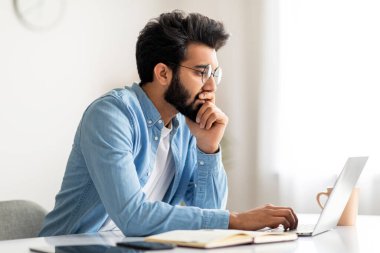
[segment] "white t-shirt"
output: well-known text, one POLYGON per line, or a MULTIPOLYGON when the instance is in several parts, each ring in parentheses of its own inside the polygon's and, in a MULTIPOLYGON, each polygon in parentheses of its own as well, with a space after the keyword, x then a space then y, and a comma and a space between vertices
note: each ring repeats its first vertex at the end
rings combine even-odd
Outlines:
MULTIPOLYGON (((174 167, 173 158, 170 151, 170 135, 171 129, 169 128, 163 127, 161 131, 161 135, 159 144, 157 149, 155 166, 142 190, 146 195, 148 201, 152 202, 157 201, 161 201, 166 193, 175 173, 174 167)), ((117 230, 118 228, 112 220, 109 217, 104 224, 100 229, 100 232, 104 231, 117 230)))
POLYGON ((153 169, 149 178, 142 190, 146 195, 148 200, 152 202, 162 200, 167 190, 174 175, 173 160, 170 150, 170 135, 171 129, 163 127, 161 132, 161 136, 156 155, 156 159, 155 168, 153 169))

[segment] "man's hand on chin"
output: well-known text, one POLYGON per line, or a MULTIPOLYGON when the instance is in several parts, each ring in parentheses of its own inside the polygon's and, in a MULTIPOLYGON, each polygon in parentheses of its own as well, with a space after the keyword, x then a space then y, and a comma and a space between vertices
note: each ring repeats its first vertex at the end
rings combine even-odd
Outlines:
MULTIPOLYGON (((197 145, 199 149, 205 153, 216 153, 219 148, 219 144, 224 134, 225 129, 228 123, 228 118, 226 114, 219 108, 215 104, 214 94, 213 93, 211 99, 203 100, 205 101, 199 111, 196 118, 196 122, 194 122, 188 118, 186 118, 186 122, 191 132, 197 140, 197 145)), ((207 96, 210 96, 210 92, 203 96, 203 93, 198 96, 203 99, 207 96)))

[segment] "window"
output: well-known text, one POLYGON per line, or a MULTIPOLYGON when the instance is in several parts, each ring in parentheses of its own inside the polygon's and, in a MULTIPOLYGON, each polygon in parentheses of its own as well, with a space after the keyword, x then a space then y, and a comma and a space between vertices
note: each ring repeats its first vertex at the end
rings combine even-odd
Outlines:
POLYGON ((380 194, 380 186, 378 186, 380 167, 380 35, 379 31, 380 17, 380 2, 367 0, 333 0, 327 1, 294 0, 290 1, 279 1, 279 79, 278 140, 277 139, 278 160, 277 171, 280 176, 280 189, 282 202, 293 204, 299 212, 317 211, 317 205, 307 205, 317 192, 331 186, 348 156, 370 155, 370 158, 359 182, 361 188, 360 207, 361 213, 380 214, 380 204, 376 204, 376 195, 380 194))

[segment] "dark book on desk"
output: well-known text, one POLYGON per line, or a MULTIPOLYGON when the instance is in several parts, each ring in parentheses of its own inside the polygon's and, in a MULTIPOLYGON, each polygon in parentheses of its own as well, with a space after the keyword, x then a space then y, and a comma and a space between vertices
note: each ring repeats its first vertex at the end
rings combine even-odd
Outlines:
POLYGON ((276 242, 296 240, 298 238, 296 233, 282 232, 261 232, 255 231, 233 230, 209 229, 205 229, 203 230, 176 230, 151 236, 145 238, 145 241, 153 242, 170 243, 185 247, 208 248, 213 248, 246 244, 254 244, 276 242))
POLYGON ((51 246, 31 247, 30 250, 31 252, 42 253, 112 253, 124 253, 139 252, 143 252, 141 251, 118 247, 114 247, 109 245, 71 245, 59 246, 55 246, 49 245, 51 246))

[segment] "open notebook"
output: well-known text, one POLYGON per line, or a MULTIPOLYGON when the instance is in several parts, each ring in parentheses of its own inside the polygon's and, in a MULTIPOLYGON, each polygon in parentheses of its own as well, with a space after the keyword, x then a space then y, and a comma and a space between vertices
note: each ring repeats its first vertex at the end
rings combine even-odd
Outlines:
POLYGON ((180 246, 202 248, 213 248, 245 244, 260 243, 264 243, 286 241, 296 240, 298 238, 296 233, 272 232, 259 232, 255 231, 233 230, 211 229, 205 229, 201 230, 176 230, 151 236, 145 238, 145 241, 167 243, 171 243, 180 246))

